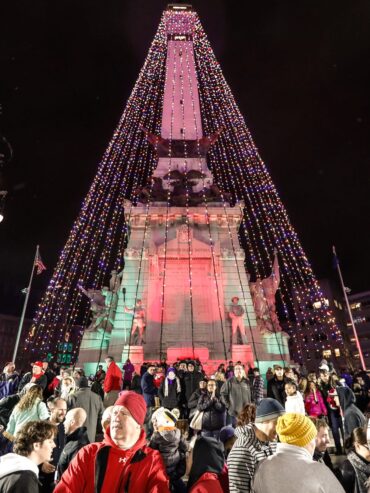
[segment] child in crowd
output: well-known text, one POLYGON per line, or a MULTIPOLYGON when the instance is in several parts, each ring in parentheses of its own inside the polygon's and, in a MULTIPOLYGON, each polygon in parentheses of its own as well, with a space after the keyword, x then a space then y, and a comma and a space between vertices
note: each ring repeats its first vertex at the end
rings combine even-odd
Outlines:
POLYGON ((185 474, 186 464, 186 454, 188 447, 186 441, 181 435, 180 430, 176 428, 177 417, 167 409, 161 407, 153 413, 152 420, 154 431, 149 444, 150 447, 160 452, 166 467, 166 471, 170 479, 171 491, 182 493, 187 490, 181 478, 185 474))
POLYGON ((298 390, 297 382, 293 381, 288 381, 285 385, 285 391, 287 398, 285 404, 285 409, 287 413, 294 413, 306 415, 304 401, 302 395, 298 390))

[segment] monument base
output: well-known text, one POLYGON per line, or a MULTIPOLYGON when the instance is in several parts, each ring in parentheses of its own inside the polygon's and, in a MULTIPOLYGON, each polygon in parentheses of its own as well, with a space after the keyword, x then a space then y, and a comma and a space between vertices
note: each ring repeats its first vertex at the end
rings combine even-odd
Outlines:
POLYGON ((121 361, 124 364, 128 358, 131 362, 135 367, 137 371, 142 364, 143 364, 144 360, 144 350, 142 346, 131 346, 125 345, 123 348, 121 361))
POLYGON ((209 349, 205 347, 192 348, 190 347, 182 347, 178 348, 167 348, 167 361, 171 363, 175 362, 179 359, 199 359, 202 363, 209 360, 209 349))
POLYGON ((231 350, 232 356, 231 358, 235 365, 236 361, 241 361, 243 365, 248 363, 249 367, 254 367, 254 357, 252 349, 250 345, 232 345, 232 349, 231 350))

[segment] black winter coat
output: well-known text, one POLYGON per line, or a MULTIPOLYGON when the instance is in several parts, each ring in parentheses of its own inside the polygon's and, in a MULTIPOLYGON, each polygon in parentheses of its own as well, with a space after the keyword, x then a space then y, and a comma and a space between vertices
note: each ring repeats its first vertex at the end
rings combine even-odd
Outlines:
MULTIPOLYGON (((32 372, 27 372, 22 378, 19 384, 18 388, 18 392, 22 392, 21 391, 25 385, 31 381, 32 377, 32 372)), ((43 390, 45 390, 47 385, 47 378, 45 374, 39 377, 34 383, 42 387, 43 390)))
POLYGON ((6 428, 9 421, 10 416, 14 408, 18 403, 20 399, 20 395, 19 394, 15 394, 1 399, 0 404, 0 425, 4 426, 4 428, 6 428))
POLYGON ((165 390, 165 384, 166 378, 162 383, 159 389, 158 394, 160 399, 161 405, 167 409, 171 410, 179 407, 180 400, 181 396, 181 389, 178 393, 177 384, 177 380, 175 379, 172 384, 168 384, 168 396, 164 396, 165 390))
POLYGON ((350 388, 338 386, 336 388, 338 395, 340 404, 344 417, 344 431, 345 437, 350 436, 353 430, 358 427, 364 427, 366 424, 366 419, 362 412, 359 410, 355 404, 355 396, 353 392, 350 388))
POLYGON ((58 477, 60 478, 66 469, 68 468, 69 464, 73 458, 81 448, 90 443, 87 433, 87 428, 84 426, 82 426, 69 435, 66 436, 66 444, 63 450, 59 459, 58 466, 58 477))
POLYGON ((186 402, 187 404, 192 395, 199 387, 199 382, 204 378, 202 374, 200 372, 194 371, 192 372, 187 372, 183 378, 184 392, 186 402))
POLYGON ((202 425, 202 431, 216 431, 220 429, 225 426, 226 420, 226 410, 225 405, 221 402, 220 397, 216 393, 216 397, 212 398, 208 392, 203 395, 201 395, 198 402, 197 409, 204 412, 203 416, 202 425))
POLYGON ((287 380, 285 378, 281 381, 277 380, 275 376, 269 380, 267 384, 267 397, 276 399, 277 400, 281 403, 284 408, 285 405, 286 398, 285 389, 285 384, 287 380))
POLYGON ((39 493, 39 482, 37 477, 35 473, 29 470, 22 470, 4 476, 0 478, 0 493, 39 493))

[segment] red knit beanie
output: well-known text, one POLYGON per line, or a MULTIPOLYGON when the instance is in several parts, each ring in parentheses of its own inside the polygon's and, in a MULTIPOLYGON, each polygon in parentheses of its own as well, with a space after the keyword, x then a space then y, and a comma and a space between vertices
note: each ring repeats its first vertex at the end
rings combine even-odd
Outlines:
POLYGON ((147 410, 145 401, 143 397, 135 392, 131 391, 122 391, 119 396, 114 405, 117 406, 123 406, 129 411, 131 415, 138 424, 143 425, 145 420, 146 412, 147 410))

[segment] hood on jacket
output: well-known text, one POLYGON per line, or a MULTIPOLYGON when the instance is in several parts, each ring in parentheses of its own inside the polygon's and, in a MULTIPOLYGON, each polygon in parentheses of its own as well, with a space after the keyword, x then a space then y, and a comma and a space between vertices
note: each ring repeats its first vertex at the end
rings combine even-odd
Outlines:
POLYGON ((0 478, 1 478, 9 474, 21 471, 31 471, 35 473, 38 478, 39 470, 35 463, 26 457, 14 453, 10 453, 0 457, 0 478))
POLYGON ((196 440, 193 451, 193 461, 188 482, 188 491, 190 491, 192 487, 205 472, 220 474, 225 466, 225 459, 221 443, 216 440, 216 439, 208 437, 201 437, 196 440))
POLYGON ((173 430, 165 430, 157 432, 159 433, 159 434, 166 442, 173 443, 179 442, 181 437, 181 431, 177 428, 173 430))
POLYGON ((336 389, 339 399, 340 405, 343 411, 343 412, 351 405, 355 403, 355 396, 352 390, 348 387, 338 386, 336 389))
POLYGON ((235 429, 235 436, 238 438, 244 439, 248 440, 256 438, 254 426, 251 422, 249 424, 241 426, 237 426, 235 429))

